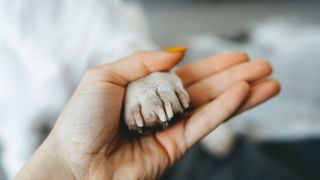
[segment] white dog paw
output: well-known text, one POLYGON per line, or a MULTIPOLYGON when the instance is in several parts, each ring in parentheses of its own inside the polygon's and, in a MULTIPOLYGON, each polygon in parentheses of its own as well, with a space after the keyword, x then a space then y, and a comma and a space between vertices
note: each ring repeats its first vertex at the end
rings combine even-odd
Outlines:
POLYGON ((170 124, 181 118, 181 117, 184 112, 189 106, 190 99, 180 80, 176 74, 167 72, 155 72, 145 77, 133 82, 128 85, 126 93, 125 106, 125 121, 127 125, 130 130, 138 131, 140 133, 145 133, 159 129, 165 128, 170 124))

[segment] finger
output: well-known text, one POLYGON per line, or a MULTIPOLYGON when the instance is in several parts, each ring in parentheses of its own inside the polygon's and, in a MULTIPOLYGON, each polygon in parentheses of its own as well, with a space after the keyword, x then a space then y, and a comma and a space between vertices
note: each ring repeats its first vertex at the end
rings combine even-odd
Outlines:
POLYGON ((208 58, 204 60, 198 61, 194 63, 186 65, 184 67, 177 69, 176 73, 180 77, 183 82, 184 85, 186 86, 214 74, 237 64, 245 62, 249 60, 249 58, 247 54, 242 52, 229 52, 231 53, 227 53, 211 57, 208 58))
MULTIPOLYGON (((260 81, 253 85, 251 85, 249 94, 247 98, 242 104, 239 109, 238 109, 236 114, 240 114, 241 113, 257 106, 267 101, 278 94, 282 88, 277 80, 269 79, 265 79, 261 81, 260 81)), ((208 104, 208 102, 204 104, 202 104, 193 111, 185 113, 183 118, 187 119, 191 117, 195 112, 199 108, 201 108, 207 104, 208 104)))
POLYGON ((155 133, 155 137, 162 146, 168 155, 170 159, 171 164, 184 154, 189 148, 203 137, 209 133, 221 123, 223 122, 235 112, 242 103, 247 96, 249 92, 249 85, 245 82, 238 82, 222 94, 215 100, 209 103, 201 108, 196 112, 192 113, 191 117, 187 120, 181 121, 175 124, 168 128, 164 131, 159 131, 155 133))
POLYGON ((124 86, 130 82, 140 78, 152 72, 169 70, 182 60, 185 50, 181 48, 181 49, 174 52, 150 52, 152 51, 144 52, 140 52, 110 64, 99 65, 92 68, 87 72, 91 78, 98 79, 100 78, 105 81, 124 86))
POLYGON ((191 116, 189 120, 185 121, 185 129, 184 134, 186 142, 187 147, 190 147, 202 138, 208 134, 214 129, 221 123, 231 116, 238 108, 246 98, 249 92, 250 86, 245 82, 238 82, 218 97, 217 99, 206 105, 191 116))
POLYGON ((254 62, 249 62, 237 65, 228 69, 217 74, 204 79, 186 88, 191 98, 191 107, 197 107, 216 98, 218 96, 225 90, 235 83, 239 81, 244 81, 251 82, 256 81, 262 79, 266 77, 272 73, 272 68, 270 64, 266 61, 256 61, 254 62))
POLYGON ((270 79, 266 79, 256 84, 251 86, 249 95, 245 102, 244 102, 238 110, 237 112, 239 112, 236 114, 239 114, 245 111, 257 106, 266 101, 277 95, 280 92, 281 88, 280 83, 276 80, 270 79))

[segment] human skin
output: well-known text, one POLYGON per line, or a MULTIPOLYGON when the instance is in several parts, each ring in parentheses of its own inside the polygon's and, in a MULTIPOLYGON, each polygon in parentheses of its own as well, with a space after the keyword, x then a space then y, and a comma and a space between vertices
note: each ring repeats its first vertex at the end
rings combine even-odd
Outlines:
POLYGON ((125 58, 113 63, 100 65, 90 68, 85 74, 79 85, 60 115, 52 131, 46 139, 16 176, 15 179, 152 179, 158 178, 179 159, 198 141, 213 130, 219 125, 234 115, 240 113, 268 100, 279 92, 280 86, 278 82, 267 78, 272 72, 271 66, 265 61, 249 62, 249 58, 246 54, 238 52, 227 53, 196 62, 177 69, 177 74, 181 79, 190 96, 192 111, 180 121, 166 129, 146 136, 132 135, 121 123, 121 111, 127 84, 152 72, 169 70, 182 60, 185 50, 176 50, 171 52, 141 52, 125 58))

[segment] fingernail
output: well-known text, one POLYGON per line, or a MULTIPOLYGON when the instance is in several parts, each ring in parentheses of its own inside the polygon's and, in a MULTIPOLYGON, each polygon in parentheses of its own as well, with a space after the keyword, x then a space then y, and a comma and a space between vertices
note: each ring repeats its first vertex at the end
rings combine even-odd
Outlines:
POLYGON ((187 100, 183 99, 182 102, 184 109, 185 109, 189 108, 189 104, 187 100))
POLYGON ((137 127, 137 131, 139 134, 143 134, 144 132, 144 128, 142 127, 137 127))
POLYGON ((182 53, 186 51, 188 49, 186 47, 182 46, 177 46, 175 47, 167 48, 163 50, 164 52, 177 53, 182 53))
POLYGON ((136 125, 139 127, 143 127, 143 122, 139 120, 136 120, 136 125))
POLYGON ((174 122, 178 120, 182 117, 183 114, 181 113, 177 113, 170 119, 169 120, 169 121, 174 122))
POLYGON ((143 122, 142 117, 140 113, 141 112, 136 112, 133 114, 134 120, 135 122, 138 127, 143 127, 143 122))
POLYGON ((168 126, 168 122, 166 121, 161 123, 162 125, 162 129, 166 129, 168 126))

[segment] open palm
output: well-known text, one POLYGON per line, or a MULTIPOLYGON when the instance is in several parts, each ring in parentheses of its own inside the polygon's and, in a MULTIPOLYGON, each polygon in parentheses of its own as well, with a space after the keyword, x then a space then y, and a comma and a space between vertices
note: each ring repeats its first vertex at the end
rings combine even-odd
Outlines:
POLYGON ((169 70, 183 58, 184 53, 150 52, 142 52, 113 63, 94 67, 88 70, 79 86, 61 114, 53 130, 47 140, 57 155, 61 159, 66 170, 74 177, 81 179, 85 178, 92 179, 154 179, 158 177, 169 167, 185 154, 189 148, 223 122, 235 114, 256 106, 277 94, 280 88, 276 80, 265 79, 272 71, 269 63, 262 61, 248 62, 249 58, 245 54, 237 52, 224 54, 199 61, 185 66, 177 70, 177 74, 182 80, 190 96, 192 110, 185 119, 164 130, 145 136, 134 135, 121 125, 121 110, 126 87, 128 83, 155 71, 169 70))

